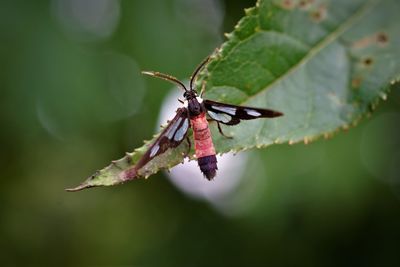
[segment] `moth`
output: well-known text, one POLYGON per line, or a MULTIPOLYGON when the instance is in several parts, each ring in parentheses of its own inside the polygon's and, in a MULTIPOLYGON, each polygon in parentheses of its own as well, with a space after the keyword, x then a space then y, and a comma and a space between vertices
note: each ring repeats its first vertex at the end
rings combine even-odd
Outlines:
POLYGON ((218 168, 217 163, 216 152, 214 147, 210 130, 208 120, 216 121, 220 134, 227 138, 233 138, 224 134, 220 124, 231 125, 239 124, 241 120, 249 120, 261 118, 274 118, 284 115, 281 112, 268 109, 257 108, 227 104, 201 98, 203 91, 199 97, 194 87, 195 82, 198 74, 208 61, 209 57, 196 68, 191 77, 189 90, 181 81, 172 76, 158 72, 148 71, 142 71, 143 74, 163 79, 174 83, 184 90, 184 101, 180 100, 183 106, 177 109, 175 116, 167 125, 156 140, 150 146, 135 166, 133 172, 128 172, 126 179, 133 179, 129 173, 134 174, 154 158, 169 149, 177 147, 182 141, 186 139, 188 143, 188 151, 185 156, 187 156, 191 148, 191 143, 187 135, 190 126, 193 131, 195 154, 200 169, 206 179, 211 180, 215 177, 218 168))

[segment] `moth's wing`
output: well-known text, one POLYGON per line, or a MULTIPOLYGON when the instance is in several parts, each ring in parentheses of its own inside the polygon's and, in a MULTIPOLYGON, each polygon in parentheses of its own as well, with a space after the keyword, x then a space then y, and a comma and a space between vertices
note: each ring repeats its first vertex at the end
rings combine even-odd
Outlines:
POLYGON ((213 119, 221 123, 228 125, 234 125, 238 124, 242 120, 248 120, 260 118, 271 118, 278 117, 283 115, 283 113, 276 111, 268 109, 255 108, 251 107, 234 105, 217 102, 209 100, 205 100, 203 102, 209 116, 213 119))
POLYGON ((179 108, 176 112, 175 116, 169 123, 156 140, 149 148, 135 166, 135 169, 138 170, 145 165, 154 158, 159 155, 163 153, 168 149, 177 147, 185 138, 189 127, 188 110, 185 108, 179 108))

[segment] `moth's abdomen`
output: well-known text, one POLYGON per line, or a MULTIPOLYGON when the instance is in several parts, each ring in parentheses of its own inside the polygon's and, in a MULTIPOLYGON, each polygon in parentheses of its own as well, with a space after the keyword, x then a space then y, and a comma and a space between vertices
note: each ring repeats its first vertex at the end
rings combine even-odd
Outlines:
POLYGON ((217 169, 217 162, 216 155, 211 155, 199 158, 198 159, 198 164, 200 168, 200 169, 204 175, 208 180, 212 180, 215 177, 217 169))
POLYGON ((210 180, 215 177, 217 168, 217 160, 215 155, 215 151, 211 136, 211 134, 206 117, 205 113, 203 113, 198 116, 191 118, 191 123, 193 130, 195 147, 195 151, 198 162, 200 169, 206 178, 210 180))
POLYGON ((215 155, 215 151, 211 137, 211 133, 206 118, 205 113, 203 113, 193 118, 191 118, 191 123, 193 130, 194 136, 195 148, 196 156, 198 159, 206 156, 215 155))

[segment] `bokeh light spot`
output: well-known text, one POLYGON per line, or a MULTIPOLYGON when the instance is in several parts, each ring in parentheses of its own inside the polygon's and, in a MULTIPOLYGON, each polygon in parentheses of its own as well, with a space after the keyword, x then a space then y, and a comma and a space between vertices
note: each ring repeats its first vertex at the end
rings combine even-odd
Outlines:
MULTIPOLYGON (((218 166, 217 176, 211 181, 206 180, 200 170, 196 161, 191 161, 185 160, 184 164, 180 164, 171 169, 167 174, 174 185, 186 194, 197 199, 202 199, 208 201, 216 207, 219 208, 226 206, 225 203, 220 203, 223 199, 233 192, 241 180, 245 167, 247 161, 247 157, 246 153, 242 153, 235 155, 229 153, 221 156, 217 156, 218 166)), ((174 116, 176 110, 180 104, 177 100, 178 98, 182 99, 182 91, 175 87, 165 99, 161 109, 156 131, 159 131, 159 125, 165 123, 174 116)))
POLYGON ((120 15, 120 5, 119 0, 87 0, 83 1, 79 0, 53 0, 52 5, 52 9, 55 15, 67 33, 71 35, 73 38, 84 41, 104 39, 112 35, 119 21, 120 15))

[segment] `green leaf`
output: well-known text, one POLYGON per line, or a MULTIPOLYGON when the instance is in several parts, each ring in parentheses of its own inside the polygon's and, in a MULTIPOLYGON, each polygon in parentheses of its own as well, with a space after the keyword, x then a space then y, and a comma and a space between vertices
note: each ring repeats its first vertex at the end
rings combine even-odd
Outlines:
MULTIPOLYGON (((283 117, 272 119, 264 119, 242 122, 239 126, 225 127, 223 131, 235 137, 231 139, 222 138, 212 124, 213 137, 218 154, 274 144, 303 142, 307 143, 323 135, 327 137, 341 129, 345 129, 356 124, 362 116, 371 112, 380 99, 385 99, 390 86, 400 79, 400 21, 397 14, 400 9, 400 1, 396 0, 337 0, 333 1, 323 0, 260 0, 254 8, 246 10, 246 16, 240 21, 221 48, 214 54, 205 71, 199 76, 198 87, 204 82, 206 87, 205 97, 222 102, 275 109, 284 113, 283 117)), ((134 165, 147 148, 148 143, 124 158, 99 171, 74 190, 78 190, 89 187, 119 184, 123 182, 123 173, 134 165)), ((149 163, 137 172, 137 177, 147 177, 162 169, 167 169, 183 161, 182 153, 188 148, 185 142, 176 149, 170 150, 149 163)))

